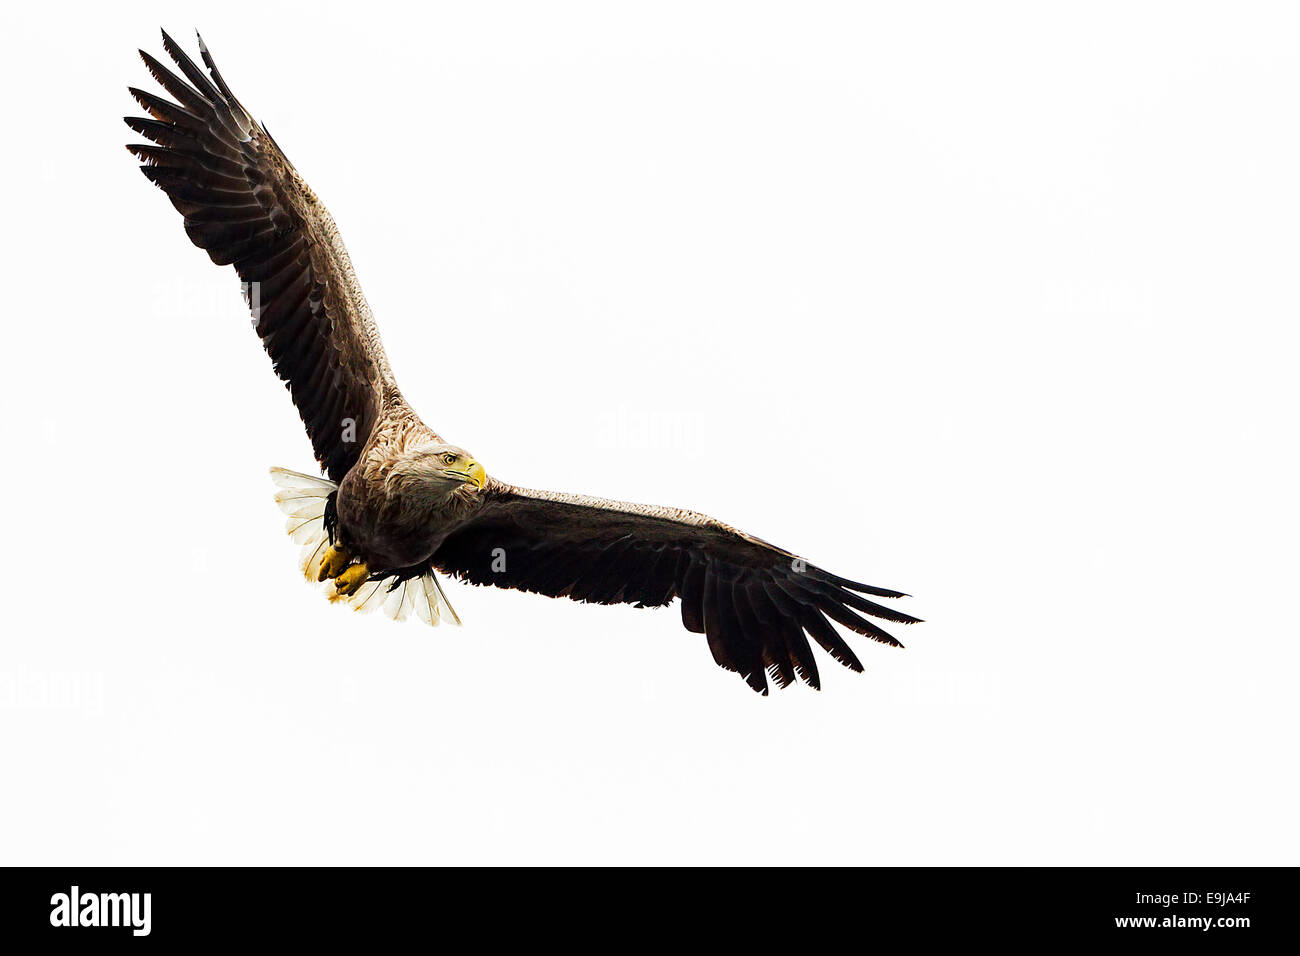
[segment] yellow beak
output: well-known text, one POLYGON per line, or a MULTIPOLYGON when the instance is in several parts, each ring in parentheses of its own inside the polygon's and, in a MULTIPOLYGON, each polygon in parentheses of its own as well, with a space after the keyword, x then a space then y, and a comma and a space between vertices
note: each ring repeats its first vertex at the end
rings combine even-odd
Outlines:
POLYGON ((480 490, 485 487, 487 475, 483 466, 476 461, 471 461, 467 469, 467 473, 471 482, 480 490))

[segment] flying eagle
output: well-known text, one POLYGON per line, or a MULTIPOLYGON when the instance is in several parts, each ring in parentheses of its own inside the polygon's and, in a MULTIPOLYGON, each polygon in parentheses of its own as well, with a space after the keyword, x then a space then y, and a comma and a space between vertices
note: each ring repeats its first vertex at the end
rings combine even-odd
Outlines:
POLYGON ((125 123, 151 143, 128 145, 145 176, 164 191, 183 216, 187 236, 218 265, 233 265, 240 277, 263 345, 292 396, 327 480, 275 467, 272 474, 291 538, 303 545, 301 567, 309 580, 323 582, 331 598, 364 610, 380 607, 399 620, 413 614, 435 626, 444 614, 458 624, 434 571, 477 585, 491 585, 587 602, 659 607, 680 599, 683 626, 704 636, 715 661, 766 695, 769 678, 781 688, 798 678, 818 689, 818 668, 806 634, 851 671, 863 670, 853 650, 831 622, 888 645, 902 645, 866 616, 904 624, 918 620, 863 597, 898 598, 905 594, 841 578, 758 538, 696 512, 521 488, 489 476, 470 452, 442 440, 408 405, 394 379, 374 322, 334 220, 273 139, 232 94, 200 36, 198 43, 206 74, 164 30, 161 41, 185 79, 142 50, 143 63, 172 100, 130 87, 149 117, 127 117, 125 123))

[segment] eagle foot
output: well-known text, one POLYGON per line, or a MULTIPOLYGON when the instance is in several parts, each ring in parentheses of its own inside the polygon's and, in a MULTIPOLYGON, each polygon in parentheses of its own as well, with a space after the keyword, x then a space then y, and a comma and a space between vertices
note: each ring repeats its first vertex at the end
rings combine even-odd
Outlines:
POLYGON ((351 561, 351 555, 336 543, 330 547, 322 559, 318 576, 318 581, 323 582, 328 579, 338 578, 344 571, 351 561))
POLYGON ((341 573, 335 576, 335 585, 340 595, 350 595, 356 592, 370 577, 370 571, 366 563, 362 562, 348 567, 341 573))

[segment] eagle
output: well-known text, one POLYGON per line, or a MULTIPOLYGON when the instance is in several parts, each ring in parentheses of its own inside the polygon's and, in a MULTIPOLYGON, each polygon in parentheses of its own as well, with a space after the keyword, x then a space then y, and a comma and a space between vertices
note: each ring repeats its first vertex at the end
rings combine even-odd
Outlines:
POLYGON ((374 321, 333 218, 263 125, 255 121, 226 84, 201 36, 197 43, 206 72, 163 30, 161 44, 183 77, 141 49, 146 69, 171 99, 130 86, 129 91, 148 116, 124 118, 130 128, 150 142, 128 144, 145 177, 162 190, 183 217, 186 235, 218 265, 234 265, 262 343, 298 410, 324 478, 280 468, 270 470, 289 534, 301 546, 301 571, 334 600, 363 611, 378 608, 393 617, 460 623, 437 576, 598 604, 662 607, 678 600, 686 630, 703 635, 715 662, 761 693, 799 681, 820 689, 819 669, 808 638, 853 672, 864 667, 838 628, 893 646, 903 646, 872 619, 907 624, 919 619, 869 599, 909 596, 837 576, 782 548, 698 512, 523 488, 492 477, 471 453, 436 434, 406 401, 394 378, 374 321))

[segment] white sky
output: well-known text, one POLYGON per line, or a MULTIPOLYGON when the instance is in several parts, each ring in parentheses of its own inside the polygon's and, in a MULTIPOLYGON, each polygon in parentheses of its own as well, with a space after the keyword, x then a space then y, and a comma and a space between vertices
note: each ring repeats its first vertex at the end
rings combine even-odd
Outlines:
POLYGON ((11 427, 0 478, 9 579, 0 658, 0 856, 6 864, 560 862, 1249 864, 1296 863, 1297 302, 1300 210, 1297 15, 1288 6, 952 4, 339 5, 322 14, 262 3, 135 3, 131 13, 58 4, 9 12, 4 40, 7 321, 3 396, 11 427), (234 275, 191 246, 171 205, 132 168, 126 85, 151 86, 134 48, 161 54, 159 23, 190 47, 198 25, 234 91, 269 128, 339 221, 405 392, 431 425, 511 482, 702 509, 850 577, 912 592, 905 652, 854 640, 868 673, 857 677, 820 656, 824 688, 756 697, 667 611, 602 608, 452 584, 463 630, 397 624, 336 609, 300 581, 265 468, 311 469, 306 435, 249 327, 234 275))

